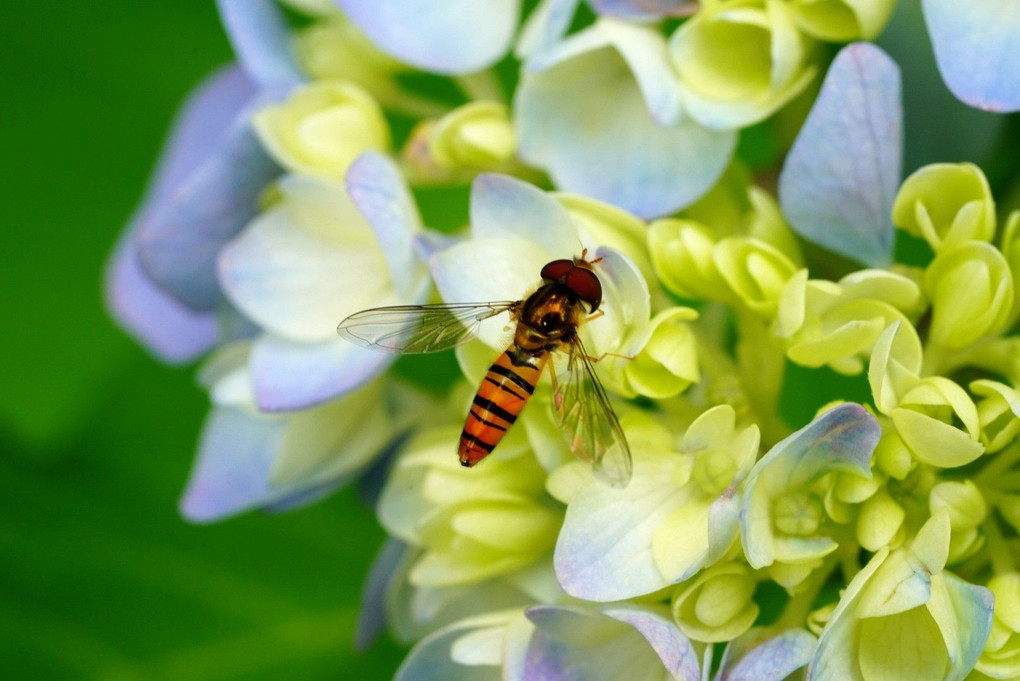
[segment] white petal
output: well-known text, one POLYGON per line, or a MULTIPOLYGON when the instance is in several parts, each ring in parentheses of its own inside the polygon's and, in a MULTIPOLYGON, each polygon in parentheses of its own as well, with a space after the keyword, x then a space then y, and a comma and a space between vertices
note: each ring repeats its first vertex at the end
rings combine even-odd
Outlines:
POLYGON ((509 49, 519 18, 520 0, 490 0, 484 3, 473 0, 335 0, 352 21, 381 49, 414 66, 443 74, 462 74, 478 71, 498 61, 509 49))
POLYGON ((349 314, 363 309, 399 302, 391 286, 385 261, 371 231, 351 205, 342 189, 309 179, 296 177, 283 184, 284 193, 293 192, 293 196, 256 219, 234 240, 223 249, 219 259, 220 281, 225 293, 245 314, 266 329, 282 337, 307 342, 320 342, 334 338, 336 325, 349 314))
POLYGON ((561 585, 568 594, 582 599, 605 602, 648 594, 669 584, 656 566, 652 552, 652 539, 660 521, 683 503, 672 480, 670 462, 653 463, 636 458, 634 476, 626 488, 618 489, 599 483, 590 483, 578 491, 570 502, 555 551, 554 563, 561 585))
POLYGON ((612 47, 598 47, 607 40, 591 28, 562 42, 554 55, 544 55, 541 63, 530 64, 523 76, 514 103, 521 159, 548 170, 559 188, 580 193, 614 204, 645 218, 670 213, 692 203, 713 185, 731 159, 737 136, 733 131, 710 131, 688 120, 670 129, 659 126, 649 112, 641 90, 623 57, 612 47))
POLYGON ((555 258, 568 258, 578 253, 581 245, 575 228, 568 212, 558 201, 532 185, 508 176, 484 173, 473 182, 471 196, 471 230, 473 239, 506 238, 521 238, 533 241, 555 258))

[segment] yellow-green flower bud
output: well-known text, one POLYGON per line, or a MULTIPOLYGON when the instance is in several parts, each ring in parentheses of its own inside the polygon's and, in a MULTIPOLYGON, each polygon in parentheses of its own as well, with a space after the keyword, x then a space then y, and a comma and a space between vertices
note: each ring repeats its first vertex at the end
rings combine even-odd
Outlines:
POLYGON ((906 515, 904 509, 883 489, 864 502, 861 507, 856 526, 856 537, 861 546, 869 551, 876 551, 883 547, 892 545, 900 532, 906 515))
POLYGON ((444 426, 424 431, 414 439, 394 465, 380 499, 378 510, 380 520, 391 534, 422 551, 410 569, 408 578, 413 587, 436 588, 470 585, 518 570, 546 554, 553 547, 562 519, 561 514, 550 505, 544 491, 545 473, 534 457, 522 430, 511 432, 500 445, 503 456, 475 469, 465 469, 450 455, 449 443, 456 439, 460 427, 444 426))
POLYGON ((673 598, 672 607, 673 617, 679 628, 692 640, 707 642, 718 642, 731 640, 749 629, 758 615, 759 608, 752 598, 757 583, 752 571, 745 565, 737 563, 727 563, 711 567, 689 583, 681 584, 673 598))
POLYGON ((990 244, 972 241, 955 248, 942 250, 926 270, 924 285, 933 310, 930 340, 943 347, 953 350, 965 347, 982 337, 994 334, 1002 330, 1009 317, 1014 301, 1013 279, 1008 264, 1002 254, 990 244))
POLYGON ((917 309, 921 291, 910 279, 888 272, 877 270, 865 270, 846 277, 837 284, 821 280, 807 280, 806 270, 802 270, 789 280, 781 296, 774 327, 777 335, 788 339, 787 356, 798 364, 811 367, 830 366, 836 371, 850 375, 860 373, 877 340, 888 326, 898 321, 908 321, 900 308, 917 309))
POLYGON ((474 101, 459 107, 438 120, 432 132, 429 151, 438 166, 448 170, 468 170, 477 171, 498 169, 513 159, 516 153, 516 138, 507 106, 501 103, 486 101, 474 101))
POLYGON ((1020 679, 1020 573, 1010 572, 997 575, 990 580, 987 585, 994 595, 995 601, 991 631, 981 656, 974 669, 994 679, 1020 679))
POLYGON ((648 227, 648 248, 655 271, 665 288, 684 298, 712 300, 729 304, 735 303, 737 299, 732 293, 718 270, 713 255, 717 241, 709 228, 695 221, 668 218, 654 221, 648 227))
POLYGON ((895 200, 892 213, 893 223, 898 227, 927 241, 934 251, 940 252, 974 240, 989 242, 995 234, 995 207, 986 178, 979 168, 969 163, 955 164, 932 164, 919 169, 904 181, 895 200))
POLYGON ((875 468, 883 472, 891 478, 898 480, 904 480, 916 464, 909 449, 894 428, 883 428, 883 434, 874 452, 874 460, 875 468))
POLYGON ((989 453, 996 452, 1013 442, 1020 429, 1020 391, 1002 383, 985 379, 979 379, 971 383, 969 387, 973 393, 982 397, 977 406, 981 429, 981 442, 989 453))
POLYGON ((339 81, 318 81, 295 90, 286 102, 264 108, 253 117, 253 125, 264 147, 281 166, 293 172, 309 174, 336 180, 342 179, 349 165, 365 150, 388 151, 390 143, 389 130, 380 108, 369 94, 357 85, 339 81))
POLYGON ((899 406, 891 411, 890 416, 901 438, 917 459, 930 465, 942 468, 958 467, 974 461, 985 451, 979 440, 980 432, 977 409, 970 397, 959 385, 943 377, 933 376, 924 379, 902 396, 899 406), (965 430, 958 429, 953 422, 960 422, 965 430))
POLYGON ((772 510, 775 528, 781 532, 793 536, 810 536, 817 532, 823 520, 823 509, 821 501, 817 496, 805 490, 801 490, 780 497, 774 501, 772 510))
POLYGON ((977 529, 985 519, 987 514, 987 506, 980 490, 971 480, 961 482, 951 481, 939 483, 932 488, 929 497, 929 507, 933 515, 942 509, 949 515, 952 533, 949 556, 949 562, 954 563, 973 555, 983 544, 983 538, 977 529))
POLYGON ((792 5, 795 18, 799 26, 807 33, 822 40, 834 42, 846 42, 854 40, 870 40, 878 36, 888 21, 895 6, 895 0, 793 0, 792 5))
POLYGON ((736 0, 707 4, 693 17, 680 26, 669 40, 670 57, 677 74, 686 111, 701 124, 713 128, 730 128, 743 127, 764 119, 806 87, 818 70, 812 54, 815 45, 796 28, 791 7, 783 0, 736 0))
POLYGON ((776 313, 781 295, 787 282, 797 272, 797 268, 789 258, 777 249, 759 240, 750 238, 731 237, 721 240, 713 250, 713 259, 720 275, 726 282, 729 288, 750 310, 769 318, 776 313))
POLYGON ((663 311, 650 320, 647 330, 648 338, 640 352, 623 366, 623 393, 646 396, 655 399, 662 399, 678 395, 699 379, 697 344, 694 334, 688 323, 697 317, 697 312, 687 307, 675 307, 663 311))

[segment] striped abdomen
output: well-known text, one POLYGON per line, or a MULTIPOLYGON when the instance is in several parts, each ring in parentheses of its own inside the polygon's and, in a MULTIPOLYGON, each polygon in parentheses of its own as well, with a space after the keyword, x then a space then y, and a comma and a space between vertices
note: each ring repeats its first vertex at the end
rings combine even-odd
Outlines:
POLYGON ((459 454, 462 465, 472 467, 491 452, 514 422, 533 392, 548 357, 548 352, 527 353, 512 345, 490 367, 473 401, 460 439, 459 454))

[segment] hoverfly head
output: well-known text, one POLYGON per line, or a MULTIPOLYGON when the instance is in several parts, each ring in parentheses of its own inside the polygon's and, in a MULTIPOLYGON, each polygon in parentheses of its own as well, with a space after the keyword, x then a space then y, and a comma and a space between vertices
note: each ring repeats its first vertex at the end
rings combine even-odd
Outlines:
POLYGON ((602 300, 602 288, 600 280, 591 268, 592 263, 584 259, 584 255, 580 258, 555 260, 546 264, 541 271, 542 278, 550 282, 554 282, 564 285, 579 299, 588 304, 592 313, 598 309, 602 300))

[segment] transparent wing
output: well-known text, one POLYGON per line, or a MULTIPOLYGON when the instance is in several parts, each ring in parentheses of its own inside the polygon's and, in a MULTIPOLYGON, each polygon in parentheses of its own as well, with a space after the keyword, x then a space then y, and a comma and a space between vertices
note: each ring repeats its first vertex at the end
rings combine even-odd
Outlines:
POLYGON ((502 301, 500 302, 381 307, 354 313, 342 321, 336 329, 340 336, 363 347, 391 352, 408 353, 429 353, 450 349, 471 339, 482 321, 507 311, 515 313, 521 301, 502 301))
POLYGON ((573 453, 581 459, 591 463, 595 471, 612 485, 618 487, 626 486, 632 476, 632 462, 629 447, 619 422, 606 393, 579 338, 571 342, 566 373, 558 378, 553 374, 553 403, 558 423, 573 453))

